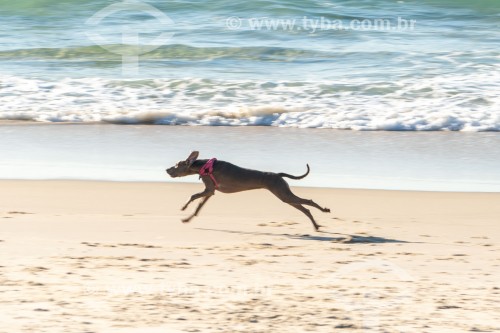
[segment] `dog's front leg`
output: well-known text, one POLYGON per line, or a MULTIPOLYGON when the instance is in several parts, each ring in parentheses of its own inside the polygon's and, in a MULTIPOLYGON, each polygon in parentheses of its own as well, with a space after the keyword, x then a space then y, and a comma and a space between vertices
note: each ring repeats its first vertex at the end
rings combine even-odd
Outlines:
POLYGON ((205 188, 205 190, 199 193, 197 193, 191 196, 189 200, 186 203, 181 209, 183 211, 188 207, 190 203, 199 198, 204 197, 210 196, 214 194, 214 190, 213 189, 205 188))
POLYGON ((183 219, 182 220, 183 223, 188 223, 193 217, 197 216, 199 211, 200 211, 203 206, 208 200, 212 195, 207 195, 209 196, 204 197, 200 203, 199 204, 194 213, 188 217, 183 219))

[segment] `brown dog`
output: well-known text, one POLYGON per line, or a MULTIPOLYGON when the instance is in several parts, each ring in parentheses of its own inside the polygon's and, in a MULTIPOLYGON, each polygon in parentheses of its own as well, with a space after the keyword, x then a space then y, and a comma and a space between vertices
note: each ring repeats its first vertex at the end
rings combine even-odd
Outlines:
POLYGON ((293 179, 301 179, 307 176, 310 170, 307 164, 307 172, 301 176, 295 176, 284 173, 279 173, 265 172, 243 168, 224 161, 218 161, 214 159, 208 160, 197 160, 199 152, 194 150, 185 161, 180 161, 174 166, 165 170, 172 178, 198 174, 205 185, 205 190, 192 196, 182 208, 184 211, 191 202, 199 198, 203 198, 193 214, 182 220, 185 223, 189 222, 193 217, 197 215, 203 206, 215 192, 215 190, 225 193, 233 193, 248 190, 265 188, 271 192, 284 202, 289 204, 304 213, 312 222, 316 230, 321 226, 317 224, 309 210, 301 205, 307 205, 312 206, 324 212, 330 212, 330 209, 321 207, 313 201, 301 198, 292 193, 288 184, 282 177, 287 177, 293 179))

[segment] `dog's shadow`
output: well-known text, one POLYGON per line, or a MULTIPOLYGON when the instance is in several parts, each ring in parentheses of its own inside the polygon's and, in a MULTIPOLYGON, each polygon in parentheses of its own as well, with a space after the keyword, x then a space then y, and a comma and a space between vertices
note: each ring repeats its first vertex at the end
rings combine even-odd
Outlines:
POLYGON ((352 244, 371 244, 394 243, 415 243, 406 241, 374 236, 354 235, 321 231, 317 233, 333 235, 339 235, 337 236, 325 236, 305 234, 300 235, 300 234, 277 233, 261 232, 253 232, 223 229, 203 228, 197 228, 195 229, 202 230, 237 234, 246 235, 275 236, 286 237, 292 239, 315 241, 321 241, 337 243, 352 244))

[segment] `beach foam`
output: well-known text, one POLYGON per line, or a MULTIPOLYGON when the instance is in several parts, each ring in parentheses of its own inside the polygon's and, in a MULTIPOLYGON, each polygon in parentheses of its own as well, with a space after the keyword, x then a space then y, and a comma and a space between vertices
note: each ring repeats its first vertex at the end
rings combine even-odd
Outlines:
POLYGON ((471 75, 450 74, 446 77, 401 79, 397 82, 370 82, 361 80, 340 82, 324 81, 320 82, 302 81, 271 82, 251 80, 165 79, 121 80, 101 78, 91 78, 51 80, 5 76, 0 77, 2 101, 0 120, 25 120, 41 122, 64 122, 130 124, 193 125, 218 126, 264 126, 366 130, 451 131, 500 131, 500 97, 496 92, 500 87, 497 72, 471 75), (486 90, 476 83, 480 81, 497 88, 486 90))

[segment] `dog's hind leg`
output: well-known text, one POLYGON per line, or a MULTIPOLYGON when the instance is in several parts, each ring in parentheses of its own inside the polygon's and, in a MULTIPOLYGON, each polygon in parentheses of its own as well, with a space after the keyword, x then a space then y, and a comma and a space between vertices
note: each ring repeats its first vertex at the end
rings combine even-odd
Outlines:
POLYGON ((329 213, 330 211, 330 209, 325 207, 326 208, 324 208, 320 206, 312 200, 304 199, 296 196, 299 200, 298 199, 298 203, 305 205, 313 206, 314 207, 322 211, 322 212, 326 212, 329 213))
POLYGON ((283 180, 279 187, 275 188, 269 188, 269 190, 281 200, 286 203, 291 204, 308 205, 316 208, 324 212, 330 212, 330 208, 324 208, 320 206, 312 200, 308 199, 304 199, 299 197, 292 192, 288 184, 283 180))
POLYGON ((311 221, 316 231, 318 231, 321 226, 317 224, 312 215, 308 209, 299 204, 288 203, 292 206, 304 213, 311 221))
POLYGON ((199 204, 194 213, 188 217, 183 219, 182 220, 183 223, 187 223, 190 222, 191 219, 196 216, 204 205, 212 195, 207 195, 209 196, 204 197, 200 203, 199 204))

